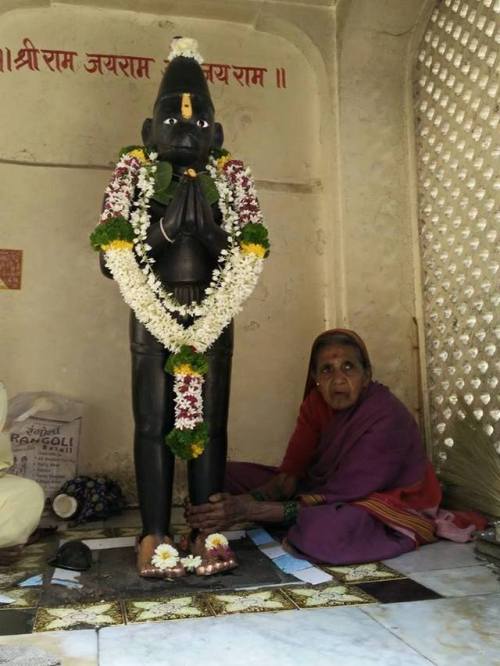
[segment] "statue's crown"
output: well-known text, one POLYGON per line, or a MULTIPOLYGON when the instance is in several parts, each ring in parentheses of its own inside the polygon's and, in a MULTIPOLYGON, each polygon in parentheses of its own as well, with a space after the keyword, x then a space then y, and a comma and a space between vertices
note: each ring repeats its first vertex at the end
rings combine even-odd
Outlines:
POLYGON ((203 60, 198 49, 198 44, 195 39, 184 37, 175 37, 171 43, 167 67, 163 77, 157 97, 157 101, 166 96, 173 95, 193 94, 205 98, 206 102, 213 108, 213 106, 207 82, 201 66, 203 60))
POLYGON ((192 38, 178 36, 173 38, 170 47, 170 51, 168 56, 168 60, 171 61, 175 58, 181 56, 187 58, 192 58, 200 64, 203 64, 203 58, 199 52, 198 41, 192 38))

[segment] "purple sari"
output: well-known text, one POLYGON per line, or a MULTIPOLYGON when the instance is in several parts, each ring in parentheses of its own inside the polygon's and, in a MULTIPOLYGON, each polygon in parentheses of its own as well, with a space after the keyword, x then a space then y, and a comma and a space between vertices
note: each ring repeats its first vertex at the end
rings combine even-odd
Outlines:
MULTIPOLYGON (((417 483, 425 478, 427 462, 416 423, 404 405, 383 385, 372 381, 356 405, 345 411, 337 412, 323 432, 316 457, 299 487, 297 497, 301 503, 297 521, 288 532, 288 541, 311 561, 338 564, 360 563, 391 558, 414 549, 417 543, 410 533, 394 529, 373 515, 365 508, 354 503, 358 500, 363 500, 374 493, 388 492, 417 483)), ((262 484, 278 471, 272 468, 231 462, 228 466, 227 487, 230 492, 245 492, 262 484)))

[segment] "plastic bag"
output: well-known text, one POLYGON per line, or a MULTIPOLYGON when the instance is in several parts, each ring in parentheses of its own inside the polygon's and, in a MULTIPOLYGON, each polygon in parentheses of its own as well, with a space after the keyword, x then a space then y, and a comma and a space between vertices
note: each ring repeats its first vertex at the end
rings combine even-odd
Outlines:
POLYGON ((33 392, 19 394, 9 400, 6 428, 9 432, 13 458, 13 466, 10 473, 35 480, 43 487, 46 496, 50 497, 60 488, 63 483, 76 475, 77 469, 83 408, 83 403, 51 392, 33 392))

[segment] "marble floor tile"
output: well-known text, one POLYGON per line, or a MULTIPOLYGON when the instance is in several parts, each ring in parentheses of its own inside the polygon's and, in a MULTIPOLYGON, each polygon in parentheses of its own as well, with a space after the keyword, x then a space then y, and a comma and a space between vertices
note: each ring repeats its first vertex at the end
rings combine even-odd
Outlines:
POLYGON ((36 616, 34 631, 37 632, 86 628, 96 628, 118 624, 122 624, 124 620, 123 614, 119 602, 111 602, 113 601, 90 604, 83 604, 72 606, 63 606, 56 608, 38 608, 36 616))
POLYGON ((414 551, 389 560, 384 561, 389 567, 405 574, 412 573, 418 571, 426 571, 459 567, 472 566, 476 566, 478 562, 475 556, 472 543, 460 544, 445 540, 442 540, 435 543, 423 546, 414 551))
POLYGON ((410 574, 412 579, 446 597, 491 594, 500 594, 500 581, 493 569, 483 565, 464 567, 423 572, 417 572, 410 574))
POLYGON ((287 588, 285 593, 301 608, 327 607, 363 604, 376 602, 376 599, 357 587, 328 583, 329 584, 307 587, 293 587, 287 588))
POLYGON ((365 606, 359 610, 375 619, 410 646, 413 647, 437 666, 500 666, 500 595, 485 595, 483 596, 453 598, 398 604, 365 606))
POLYGON ((12 636, 0 636, 0 663, 4 663, 1 659, 18 654, 16 664, 52 664, 59 666, 97 666, 98 662, 97 643, 97 634, 93 629, 69 632, 53 632, 49 634, 35 634, 12 636))
POLYGON ((403 574, 388 567, 381 562, 372 562, 374 563, 356 564, 348 566, 332 566, 328 565, 322 566, 323 569, 334 576, 338 580, 345 583, 354 583, 369 582, 381 580, 387 580, 401 578, 405 578, 403 574))
POLYGON ((167 598, 163 598, 136 600, 129 600, 125 601, 126 618, 128 623, 135 623, 153 621, 162 621, 175 619, 200 617, 209 616, 214 614, 209 605, 204 595, 188 595, 167 598))
POLYGON ((338 664, 344 666, 429 666, 429 662, 357 608, 344 607, 243 615, 236 615, 109 628, 99 631, 100 666, 136 666, 140 664, 168 663, 168 666, 184 666, 198 664, 205 666, 233 666, 240 664, 247 666, 303 666, 310 663, 316 666, 330 666, 338 664))
POLYGON ((287 596, 278 590, 274 589, 267 590, 230 592, 223 594, 214 593, 206 595, 209 603, 217 615, 237 613, 248 613, 268 611, 281 611, 294 608, 296 607, 287 596))

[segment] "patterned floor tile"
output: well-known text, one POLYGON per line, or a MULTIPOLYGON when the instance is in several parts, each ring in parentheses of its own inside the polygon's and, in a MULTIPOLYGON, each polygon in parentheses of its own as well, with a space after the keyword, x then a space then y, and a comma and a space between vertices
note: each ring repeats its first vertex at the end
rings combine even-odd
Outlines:
POLYGON ((141 532, 142 527, 113 527, 111 529, 113 537, 138 536, 141 532))
POLYGON ((124 619, 119 602, 110 601, 93 604, 84 604, 72 606, 64 606, 57 608, 39 608, 37 612, 34 632, 76 629, 105 627, 124 623, 124 619))
POLYGON ((29 552, 25 552, 21 558, 11 565, 10 570, 13 572, 26 571, 32 574, 41 572, 48 568, 47 557, 44 553, 36 553, 30 554, 29 552))
POLYGON ((344 583, 355 583, 379 581, 405 578, 406 576, 392 569, 380 562, 374 562, 372 563, 358 564, 347 566, 336 566, 326 565, 321 568, 334 576, 338 580, 344 583))
POLYGON ((292 601, 285 596, 280 590, 273 589, 271 590, 265 590, 219 594, 212 593, 207 595, 210 604, 217 615, 239 613, 287 610, 296 608, 292 601))
POLYGON ((10 588, 16 585, 20 581, 26 578, 30 575, 28 571, 15 569, 13 570, 10 568, 5 567, 0 569, 0 590, 4 590, 6 588, 10 588))
POLYGON ((16 600, 12 603, 6 604, 0 604, 0 609, 8 608, 9 609, 19 608, 26 609, 36 607, 41 593, 40 589, 4 588, 1 592, 2 594, 14 599, 16 600))
POLYGON ((36 542, 25 546, 23 552, 25 555, 32 556, 36 556, 41 557, 45 555, 50 545, 51 544, 40 542, 36 542))
POLYGON ((285 590, 287 595, 301 608, 309 608, 324 607, 341 606, 372 603, 376 601, 373 597, 356 587, 352 586, 340 585, 337 583, 327 583, 329 584, 320 585, 313 587, 290 587, 285 590))
POLYGON ((136 623, 150 621, 161 621, 184 618, 201 617, 214 615, 204 595, 189 595, 166 598, 160 598, 141 600, 131 600, 125 601, 125 610, 128 623, 136 623))
POLYGON ((111 528, 109 529, 102 528, 96 529, 84 529, 74 528, 76 529, 71 529, 58 533, 59 538, 64 540, 75 539, 86 540, 84 539, 105 538, 111 535, 111 528))

